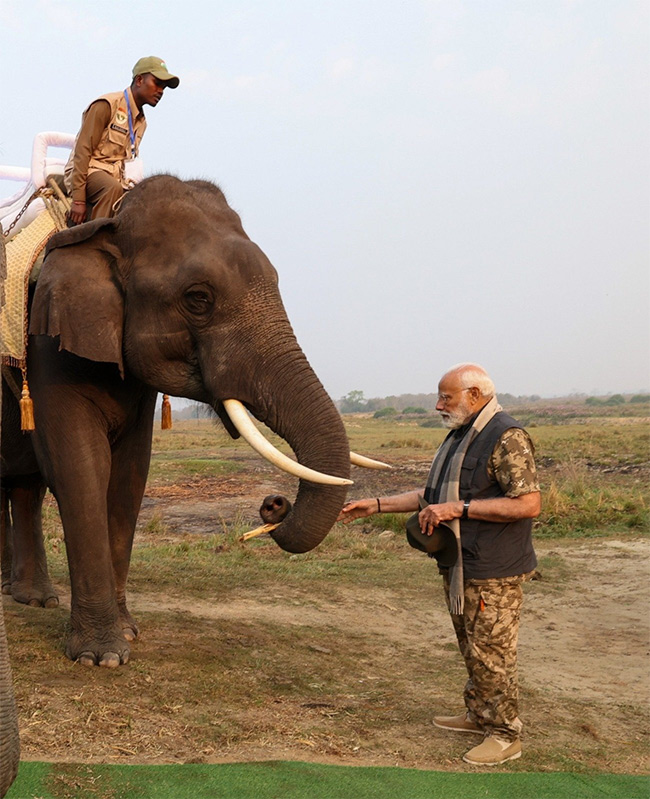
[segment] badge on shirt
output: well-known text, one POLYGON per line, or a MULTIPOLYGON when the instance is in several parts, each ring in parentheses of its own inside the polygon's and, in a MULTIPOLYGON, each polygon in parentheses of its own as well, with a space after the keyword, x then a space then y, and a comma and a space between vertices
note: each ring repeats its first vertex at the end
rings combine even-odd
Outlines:
POLYGON ((126 111, 125 111, 120 108, 116 111, 115 118, 115 122, 120 126, 126 126, 127 120, 127 115, 126 111))
POLYGON ((110 126, 110 130, 111 129, 122 134, 126 134, 128 132, 127 128, 121 127, 118 125, 114 123, 113 122, 110 126))

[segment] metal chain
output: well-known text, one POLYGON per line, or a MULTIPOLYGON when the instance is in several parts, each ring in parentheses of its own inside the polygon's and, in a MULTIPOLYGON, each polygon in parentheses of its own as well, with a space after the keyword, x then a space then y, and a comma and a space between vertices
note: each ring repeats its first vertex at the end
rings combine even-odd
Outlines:
POLYGON ((39 196, 41 189, 37 189, 27 201, 22 209, 5 232, 3 234, 4 238, 8 237, 12 230, 26 211, 31 202, 39 196))

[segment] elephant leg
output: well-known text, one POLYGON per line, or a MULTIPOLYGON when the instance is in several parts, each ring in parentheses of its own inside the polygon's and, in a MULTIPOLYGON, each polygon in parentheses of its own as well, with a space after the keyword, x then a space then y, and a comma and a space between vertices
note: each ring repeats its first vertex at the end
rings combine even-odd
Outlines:
POLYGON ((109 537, 120 620, 125 638, 130 641, 138 635, 138 625, 128 610, 126 598, 126 585, 136 524, 146 485, 151 453, 152 425, 156 394, 145 399, 136 423, 129 432, 113 447, 111 472, 108 493, 108 521, 109 537))
POLYGON ((13 558, 13 531, 11 517, 9 509, 9 500, 8 491, 4 486, 0 490, 0 552, 1 574, 1 590, 2 594, 11 594, 11 574, 13 558))
POLYGON ((108 532, 107 497, 111 466, 110 446, 105 433, 88 407, 79 405, 74 410, 75 424, 66 430, 66 437, 57 436, 55 425, 37 421, 41 453, 46 469, 48 482, 57 500, 64 530, 71 585, 71 630, 66 643, 66 656, 85 665, 117 666, 128 661, 130 650, 122 632, 119 616, 108 532))
POLYGON ((12 479, 9 494, 13 527, 13 557, 11 575, 11 594, 16 601, 36 607, 54 608, 59 605, 58 597, 49 578, 42 528, 42 506, 46 488, 40 473, 12 479))

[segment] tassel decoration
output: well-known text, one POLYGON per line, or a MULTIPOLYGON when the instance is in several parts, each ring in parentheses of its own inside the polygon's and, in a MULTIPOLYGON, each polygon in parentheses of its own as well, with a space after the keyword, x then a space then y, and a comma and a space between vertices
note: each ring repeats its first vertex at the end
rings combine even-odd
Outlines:
POLYGON ((170 400, 168 395, 163 394, 162 402, 161 415, 161 429, 165 430, 172 428, 172 412, 170 400))
POLYGON ((23 384, 20 402, 21 422, 21 430, 24 432, 30 432, 35 430, 34 413, 33 402, 30 395, 28 383, 25 375, 23 375, 23 384))

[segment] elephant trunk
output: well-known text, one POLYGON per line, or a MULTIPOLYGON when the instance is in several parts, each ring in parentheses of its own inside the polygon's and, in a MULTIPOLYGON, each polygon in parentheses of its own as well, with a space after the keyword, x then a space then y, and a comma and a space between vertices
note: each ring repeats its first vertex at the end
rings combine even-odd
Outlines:
MULTIPOLYGON (((273 406, 271 415, 263 421, 290 445, 301 464, 320 472, 348 479, 350 471, 349 445, 340 414, 305 360, 305 368, 293 376, 287 387, 290 408, 282 407, 286 404, 281 401, 273 406)), ((292 553, 306 552, 317 546, 325 537, 333 525, 345 500, 347 490, 346 486, 327 486, 300 480, 298 493, 292 510, 271 535, 281 548, 292 553)))
MULTIPOLYGON (((346 433, 339 413, 299 347, 283 309, 276 306, 274 329, 256 330, 242 324, 242 318, 260 318, 259 308, 246 308, 240 315, 228 348, 219 350, 224 363, 237 362, 237 342, 248 339, 251 344, 246 361, 241 363, 239 370, 229 369, 226 376, 214 371, 214 392, 220 400, 239 399, 255 416, 289 444, 301 464, 314 470, 339 477, 350 478, 350 452, 346 433)), ((298 553, 309 551, 320 543, 332 527, 345 500, 347 487, 318 485, 301 479, 293 509, 271 534, 280 547, 289 552, 298 553)), ((261 301, 268 313, 270 303, 281 301, 266 296, 261 301)), ((211 362, 212 353, 206 352, 207 363, 211 362)))

